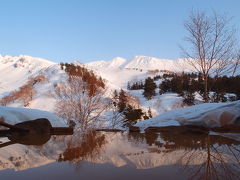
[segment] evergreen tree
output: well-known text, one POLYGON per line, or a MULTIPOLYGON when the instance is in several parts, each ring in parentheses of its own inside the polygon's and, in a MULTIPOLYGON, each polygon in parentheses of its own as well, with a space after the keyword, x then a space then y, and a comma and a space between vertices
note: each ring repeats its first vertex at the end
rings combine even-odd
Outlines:
POLYGON ((141 117, 145 114, 142 111, 142 109, 135 109, 130 105, 128 105, 124 112, 125 117, 124 126, 127 126, 128 127, 134 124, 139 120, 141 119, 141 117))
POLYGON ((144 90, 143 94, 145 98, 149 99, 148 100, 152 98, 152 96, 155 96, 156 95, 155 90, 157 86, 156 85, 152 78, 148 77, 149 78, 145 79, 144 90))
POLYGON ((126 108, 127 104, 127 97, 125 91, 121 89, 119 95, 118 106, 118 110, 119 112, 123 112, 126 108))

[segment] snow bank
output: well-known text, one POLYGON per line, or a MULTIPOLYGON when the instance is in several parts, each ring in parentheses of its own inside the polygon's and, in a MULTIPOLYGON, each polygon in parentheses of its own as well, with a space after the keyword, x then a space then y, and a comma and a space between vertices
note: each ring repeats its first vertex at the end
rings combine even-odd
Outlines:
POLYGON ((0 117, 3 117, 7 123, 14 124, 30 120, 33 120, 39 118, 46 118, 51 122, 52 126, 57 127, 66 127, 67 125, 64 120, 53 114, 49 112, 45 111, 35 110, 36 109, 18 108, 8 107, 0 106, 0 117))
POLYGON ((234 123, 239 125, 240 118, 240 101, 234 101, 236 102, 222 103, 206 103, 185 108, 178 109, 166 112, 154 118, 142 121, 137 123, 135 126, 140 127, 141 130, 151 126, 152 127, 175 126, 184 125, 197 125, 207 127, 221 127, 221 126, 234 123))

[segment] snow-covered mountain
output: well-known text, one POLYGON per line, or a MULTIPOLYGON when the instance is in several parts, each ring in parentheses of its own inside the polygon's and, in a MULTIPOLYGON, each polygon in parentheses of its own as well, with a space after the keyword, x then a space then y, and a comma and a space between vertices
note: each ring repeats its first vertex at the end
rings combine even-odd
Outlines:
POLYGON ((190 72, 192 71, 190 66, 182 59, 173 60, 161 59, 153 57, 143 56, 134 56, 132 59, 128 60, 125 59, 120 57, 117 57, 113 59, 108 61, 104 61, 104 60, 92 62, 84 64, 86 67, 91 69, 95 71, 96 73, 109 82, 108 86, 115 89, 126 88, 127 86, 127 82, 142 80, 144 80, 146 77, 151 76, 150 71, 158 70, 159 72, 161 71, 180 72, 185 71, 190 72))
MULTIPOLYGON (((29 108, 33 108, 48 111, 53 111, 54 106, 55 102, 54 98, 51 95, 51 90, 53 90, 54 84, 60 81, 64 78, 65 74, 60 68, 59 64, 44 59, 32 57, 30 56, 22 55, 17 57, 7 56, 0 56, 0 98, 7 95, 11 92, 18 89, 25 84, 26 84, 30 77, 34 77, 38 75, 42 75, 46 77, 44 83, 36 84, 36 94, 29 106, 29 108)), ((19 107, 23 107, 23 105, 18 103, 14 103, 7 106, 19 107)))
POLYGON ((134 56, 132 59, 128 60, 125 59, 120 57, 117 57, 113 59, 108 61, 104 61, 104 60, 87 63, 85 65, 90 68, 95 69, 103 69, 101 68, 108 69, 106 68, 115 69, 130 69, 149 70, 166 70, 175 72, 178 71, 178 72, 185 71, 191 71, 191 68, 181 59, 173 60, 165 59, 161 59, 153 57, 145 56, 134 56))
MULTIPOLYGON (((61 70, 58 64, 50 61, 25 55, 15 57, 11 56, 0 56, 0 98, 6 96, 12 91, 16 90, 27 82, 29 78, 41 74, 45 76, 47 80, 43 83, 36 85, 37 93, 30 103, 28 107, 31 108, 53 112, 56 101, 52 95, 54 88, 54 84, 61 82, 66 76, 65 72, 61 70)), ((109 92, 109 96, 116 89, 118 90, 122 88, 126 89, 128 82, 140 81, 144 81, 145 78, 154 75, 149 74, 149 70, 161 70, 176 71, 176 67, 180 67, 178 64, 180 60, 167 60, 144 56, 136 56, 129 60, 119 57, 117 57, 109 61, 97 61, 84 64, 80 64, 94 71, 96 75, 101 76, 106 82, 109 92)), ((150 101, 146 101, 142 96, 142 93, 134 91, 132 95, 137 96, 140 100, 141 105, 147 109, 150 107, 158 114, 160 112, 172 109, 172 102, 175 102, 176 96, 162 96, 150 101), (166 106, 161 109, 159 105, 160 102, 166 106), (165 99, 169 103, 165 104, 165 99), (175 99, 173 101, 169 99, 175 99)), ((8 106, 17 107, 23 107, 23 105, 16 102, 12 104, 8 104, 8 106)))
POLYGON ((155 70, 153 69, 167 70, 174 71, 176 66, 174 65, 178 62, 177 61, 171 60, 160 59, 152 57, 142 56, 134 56, 132 60, 127 63, 124 68, 135 68, 147 70, 155 70))
POLYGON ((124 66, 127 61, 126 59, 119 57, 117 57, 109 61, 105 61, 103 60, 87 63, 85 65, 90 68, 96 69, 105 68, 110 68, 114 69, 119 68, 124 68, 124 66))
MULTIPOLYGON (((107 81, 110 88, 116 89, 125 88, 128 81, 142 79, 148 75, 146 70, 156 70, 154 69, 163 70, 176 71, 176 67, 178 67, 178 70, 181 71, 178 64, 180 60, 165 60, 151 57, 143 56, 136 56, 129 60, 119 57, 117 57, 109 61, 97 61, 84 64, 86 67, 91 69, 95 71, 97 75, 101 76, 107 81)), ((9 56, 0 56, 0 97, 1 97, 18 88, 25 83, 28 79, 30 77, 40 73, 41 72, 52 71, 53 74, 60 70, 56 63, 46 60, 39 58, 32 57, 24 55, 15 57, 9 56)), ((52 76, 51 72, 49 75, 47 76, 52 76)), ((56 79, 58 77, 53 77, 56 79)))
POLYGON ((27 81, 28 77, 32 76, 37 73, 38 73, 44 69, 54 65, 56 63, 39 58, 32 57, 24 55, 21 55, 16 57, 10 56, 0 56, 0 97, 6 94, 11 91, 15 90, 16 89, 22 85, 27 81))

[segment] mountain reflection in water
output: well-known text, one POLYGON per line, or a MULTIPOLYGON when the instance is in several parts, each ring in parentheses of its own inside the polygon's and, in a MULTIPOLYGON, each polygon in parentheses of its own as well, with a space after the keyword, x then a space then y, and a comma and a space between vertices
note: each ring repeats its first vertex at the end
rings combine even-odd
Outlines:
POLYGON ((83 135, 75 134, 72 136, 52 136, 46 144, 39 146, 28 146, 16 144, 0 148, 0 177, 5 177, 2 179, 29 179, 29 177, 36 179, 49 179, 53 178, 61 180, 62 179, 124 179, 167 179, 239 179, 240 171, 240 142, 236 140, 218 135, 188 134, 172 134, 168 132, 139 134, 141 133, 113 132, 97 132, 93 131, 83 135), (14 171, 10 169, 20 170, 14 171))

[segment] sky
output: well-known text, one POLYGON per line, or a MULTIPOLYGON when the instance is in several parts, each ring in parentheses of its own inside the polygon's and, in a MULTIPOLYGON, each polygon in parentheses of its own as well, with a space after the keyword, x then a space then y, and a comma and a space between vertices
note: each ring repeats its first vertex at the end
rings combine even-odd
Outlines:
MULTIPOLYGON (((186 32, 183 25, 192 10, 198 10, 208 12, 214 10, 219 13, 233 17, 232 22, 240 31, 240 0, 0 0, 0 54, 16 56, 23 54, 46 59, 56 62, 70 62, 74 61, 87 62, 99 60, 109 60, 118 56, 129 59, 137 55, 151 56, 166 59, 176 59, 181 57, 181 52, 179 46, 185 43, 184 39, 186 32)), ((239 30, 236 36, 240 37, 239 30)))

